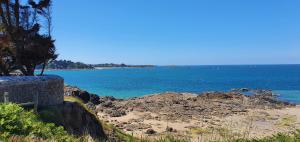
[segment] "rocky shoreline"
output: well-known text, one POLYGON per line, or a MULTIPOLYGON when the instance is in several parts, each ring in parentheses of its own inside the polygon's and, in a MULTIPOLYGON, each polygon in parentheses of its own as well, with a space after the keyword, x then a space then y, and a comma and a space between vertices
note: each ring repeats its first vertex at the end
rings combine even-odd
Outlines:
MULTIPOLYGON (((100 119, 103 119, 128 133, 140 136, 142 135, 155 136, 171 132, 178 136, 190 136, 193 138, 199 138, 199 134, 214 128, 224 128, 228 121, 228 119, 233 119, 238 123, 242 121, 247 121, 250 117, 255 116, 253 125, 261 125, 258 123, 264 123, 269 131, 263 130, 262 136, 268 135, 278 131, 283 131, 289 128, 280 129, 275 126, 285 114, 279 114, 279 111, 286 109, 299 109, 296 105, 280 101, 276 99, 276 95, 273 94, 271 90, 252 90, 244 88, 240 89, 234 89, 230 92, 207 92, 199 94, 183 93, 168 92, 127 99, 119 99, 109 96, 99 96, 80 89, 76 87, 69 86, 65 86, 65 95, 79 98, 92 110, 98 115, 100 119), (261 120, 267 117, 271 120, 261 120), (252 95, 244 95, 249 93, 252 95), (196 135, 193 131, 197 131, 196 135)), ((249 136, 254 135, 258 136, 255 131, 253 134, 249 132, 249 136)), ((300 117, 294 122, 299 124, 298 120, 300 117)), ((242 129, 242 125, 249 125, 247 124, 240 124, 242 129)), ((241 131, 240 129, 235 131, 241 131)))

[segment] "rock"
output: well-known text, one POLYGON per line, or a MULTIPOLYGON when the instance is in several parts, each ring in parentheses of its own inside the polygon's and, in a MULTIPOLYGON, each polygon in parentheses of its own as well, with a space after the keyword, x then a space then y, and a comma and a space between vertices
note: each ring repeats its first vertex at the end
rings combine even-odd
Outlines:
POLYGON ((90 95, 87 91, 77 90, 75 91, 73 91, 72 96, 78 97, 79 98, 85 102, 83 103, 87 103, 90 99, 90 95))
POLYGON ((109 101, 116 101, 117 99, 112 96, 104 96, 100 97, 100 103, 101 103, 109 101))
POLYGON ((91 102, 88 102, 86 105, 88 109, 93 110, 93 111, 96 110, 96 106, 91 102))
MULTIPOLYGON (((53 122, 58 125, 62 125, 66 131, 67 131, 71 134, 77 136, 84 136, 88 135, 95 139, 102 139, 106 137, 106 135, 103 129, 102 125, 94 115, 84 109, 80 104, 73 102, 66 102, 62 105, 58 106, 52 106, 51 108, 56 112, 54 117, 60 118, 61 119, 57 119, 57 122, 53 122)), ((42 112, 42 109, 38 111, 42 112)))
POLYGON ((174 130, 172 127, 167 126, 166 131, 169 132, 174 132, 175 128, 174 130))
POLYGON ((107 107, 112 107, 113 105, 112 101, 109 100, 105 102, 102 104, 102 106, 107 107))
POLYGON ((90 101, 95 105, 101 104, 100 103, 100 97, 95 94, 90 94, 90 101))
POLYGON ((249 92, 251 90, 247 88, 235 88, 230 91, 237 92, 249 92))
POLYGON ((64 89, 64 95, 69 96, 71 96, 76 97, 80 99, 85 103, 91 102, 95 105, 101 104, 100 103, 100 97, 95 94, 92 94, 86 91, 85 91, 73 86, 65 86, 64 89))
POLYGON ((126 115, 126 112, 123 110, 113 110, 110 112, 110 116, 113 117, 120 117, 126 115))
POLYGON ((156 133, 156 131, 152 129, 147 129, 145 133, 149 135, 152 135, 156 133))

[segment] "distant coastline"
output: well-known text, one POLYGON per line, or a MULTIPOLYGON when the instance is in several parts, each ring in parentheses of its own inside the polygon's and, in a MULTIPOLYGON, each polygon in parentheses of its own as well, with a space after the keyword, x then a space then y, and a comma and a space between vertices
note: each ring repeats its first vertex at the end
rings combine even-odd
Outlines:
MULTIPOLYGON (((75 62, 68 60, 55 60, 50 63, 49 63, 45 69, 48 70, 86 70, 103 69, 121 68, 141 68, 152 67, 156 67, 153 65, 136 65, 118 64, 111 63, 97 64, 87 64, 80 62, 75 62)), ((38 66, 37 69, 37 70, 41 70, 42 68, 42 66, 38 66)))

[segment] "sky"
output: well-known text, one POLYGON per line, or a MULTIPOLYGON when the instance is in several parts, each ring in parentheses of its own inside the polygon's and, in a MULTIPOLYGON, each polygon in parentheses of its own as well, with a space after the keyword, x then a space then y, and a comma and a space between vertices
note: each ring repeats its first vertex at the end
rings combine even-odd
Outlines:
POLYGON ((59 59, 64 59, 89 63, 115 63, 138 64, 167 65, 213 65, 258 64, 300 64, 300 0, 89 0, 85 1, 79 0, 55 0, 53 3, 53 35, 56 40, 56 45, 59 55, 59 59))

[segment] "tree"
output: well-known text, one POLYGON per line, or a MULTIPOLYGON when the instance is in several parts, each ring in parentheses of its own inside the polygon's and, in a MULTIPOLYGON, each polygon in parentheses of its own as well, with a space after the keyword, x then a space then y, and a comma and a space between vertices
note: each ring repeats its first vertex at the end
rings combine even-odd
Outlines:
MULTIPOLYGON (((14 3, 10 0, 0 0, 0 8, 1 24, 3 28, 3 34, 5 39, 9 39, 9 45, 11 45, 14 52, 9 52, 10 59, 15 62, 11 65, 17 67, 16 69, 20 70, 24 75, 34 75, 34 73, 36 66, 41 64, 45 67, 47 63, 57 58, 57 54, 55 54, 56 49, 51 34, 51 24, 52 20, 51 15, 51 0, 39 0, 37 3, 33 0, 29 0, 27 4, 20 4, 19 0, 14 0, 14 3), (44 28, 46 32, 42 33, 41 28, 44 28), (43 20, 47 21, 43 24, 43 20)), ((6 57, 1 55, 1 59, 6 57)), ((42 76, 44 67, 41 73, 42 76)))
POLYGON ((14 58, 10 55, 14 55, 14 49, 7 38, 2 36, 2 33, 0 36, 0 57, 1 55, 0 62, 0 76, 4 76, 2 75, 8 76, 10 72, 16 69, 15 62, 14 58))

